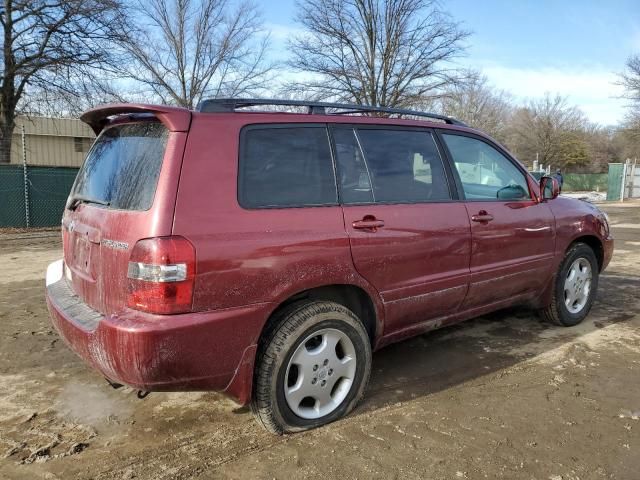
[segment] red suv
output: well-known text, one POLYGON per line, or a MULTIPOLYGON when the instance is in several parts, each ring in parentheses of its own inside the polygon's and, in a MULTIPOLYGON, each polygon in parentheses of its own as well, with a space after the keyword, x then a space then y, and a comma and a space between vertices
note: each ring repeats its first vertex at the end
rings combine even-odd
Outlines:
POLYGON ((545 176, 539 184, 508 152, 485 135, 450 118, 420 112, 350 105, 285 101, 220 99, 204 101, 196 111, 164 106, 126 104, 103 106, 81 116, 99 135, 75 181, 62 220, 64 259, 52 264, 47 271, 46 296, 53 323, 70 348, 114 384, 126 384, 141 391, 222 390, 242 404, 250 402, 257 419, 273 433, 294 432, 326 424, 348 413, 362 396, 370 374, 372 351, 397 341, 508 306, 526 303, 557 324, 571 327, 584 319, 592 305, 600 273, 611 259, 613 244, 606 215, 589 203, 558 196, 558 182, 545 176), (305 108, 305 113, 264 112, 267 103, 305 108))

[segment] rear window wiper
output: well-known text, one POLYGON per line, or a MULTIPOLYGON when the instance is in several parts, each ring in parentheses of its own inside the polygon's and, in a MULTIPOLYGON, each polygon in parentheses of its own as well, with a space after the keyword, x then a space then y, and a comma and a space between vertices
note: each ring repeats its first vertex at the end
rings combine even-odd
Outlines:
POLYGON ((66 206, 70 210, 75 210, 80 203, 89 203, 107 206, 109 206, 110 202, 103 200, 83 195, 78 194, 71 196, 66 206))

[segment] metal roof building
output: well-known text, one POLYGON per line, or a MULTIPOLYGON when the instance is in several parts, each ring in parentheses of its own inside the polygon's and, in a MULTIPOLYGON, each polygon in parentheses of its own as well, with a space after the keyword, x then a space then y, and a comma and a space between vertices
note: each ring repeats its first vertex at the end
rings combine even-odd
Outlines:
POLYGON ((24 138, 26 150, 26 161, 28 165, 74 167, 80 167, 95 137, 92 129, 79 120, 67 118, 56 118, 29 116, 18 116, 16 120, 16 126, 14 130, 10 164, 23 164, 23 150, 22 146, 24 126, 24 138))

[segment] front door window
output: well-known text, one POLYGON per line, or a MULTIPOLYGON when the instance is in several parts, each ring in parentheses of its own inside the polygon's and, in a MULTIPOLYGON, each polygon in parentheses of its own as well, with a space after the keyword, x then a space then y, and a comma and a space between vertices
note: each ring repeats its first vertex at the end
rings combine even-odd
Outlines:
POLYGON ((466 136, 447 134, 443 134, 443 138, 450 152, 461 181, 466 200, 522 200, 531 198, 525 174, 519 169, 507 158, 495 148, 480 140, 466 136))

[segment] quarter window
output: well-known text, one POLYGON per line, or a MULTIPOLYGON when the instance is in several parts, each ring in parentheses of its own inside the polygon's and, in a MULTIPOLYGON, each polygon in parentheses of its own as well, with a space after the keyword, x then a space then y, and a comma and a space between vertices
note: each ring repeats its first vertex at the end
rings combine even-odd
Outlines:
POLYGON ((473 200, 518 200, 530 198, 529 188, 524 173, 515 166, 510 160, 497 150, 483 141, 473 138, 459 135, 443 134, 444 140, 450 152, 461 181, 466 199, 473 200))
POLYGON ((301 127, 271 128, 249 128, 243 132, 240 163, 239 200, 242 206, 249 208, 322 205, 337 204, 337 194, 328 137, 325 127, 301 127))
POLYGON ((382 203, 417 203, 450 199, 443 164, 432 136, 429 132, 391 129, 358 129, 356 138, 351 130, 338 129, 334 132, 343 203, 373 202, 382 203))

